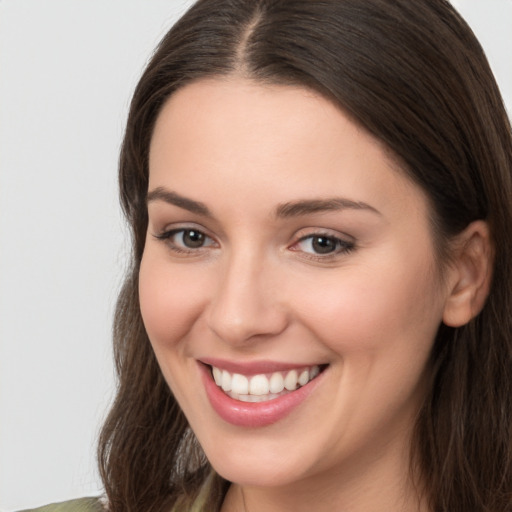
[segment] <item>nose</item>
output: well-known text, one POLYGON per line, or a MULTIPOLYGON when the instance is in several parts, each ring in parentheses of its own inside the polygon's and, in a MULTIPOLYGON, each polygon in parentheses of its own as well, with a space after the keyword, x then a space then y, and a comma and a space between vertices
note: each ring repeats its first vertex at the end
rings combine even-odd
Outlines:
POLYGON ((224 341, 233 345, 244 345, 247 341, 263 340, 279 334, 286 329, 288 321, 283 294, 282 279, 277 269, 266 263, 254 252, 250 254, 247 250, 244 254, 240 254, 225 261, 217 280, 217 285, 209 307, 208 321, 209 327, 216 335, 224 341))

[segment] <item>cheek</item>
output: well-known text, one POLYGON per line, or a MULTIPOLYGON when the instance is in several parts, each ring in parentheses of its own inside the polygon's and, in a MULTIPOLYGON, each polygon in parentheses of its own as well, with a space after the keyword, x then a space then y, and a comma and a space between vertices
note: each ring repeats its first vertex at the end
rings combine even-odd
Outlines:
POLYGON ((171 347, 183 340, 191 329, 202 310, 205 298, 205 289, 204 282, 196 276, 191 276, 189 272, 178 269, 149 252, 144 254, 141 264, 139 276, 139 292, 141 313, 146 330, 156 352, 159 347, 171 347))
POLYGON ((410 356, 415 351, 420 351, 424 355, 430 349, 442 317, 442 306, 435 281, 430 273, 428 264, 421 262, 415 265, 366 266, 364 270, 355 268, 342 271, 338 277, 332 276, 325 278, 324 282, 316 280, 315 284, 306 283, 309 293, 294 293, 301 301, 299 307, 303 320, 330 349, 341 355, 358 352, 372 358, 375 354, 396 349, 396 355, 410 356))

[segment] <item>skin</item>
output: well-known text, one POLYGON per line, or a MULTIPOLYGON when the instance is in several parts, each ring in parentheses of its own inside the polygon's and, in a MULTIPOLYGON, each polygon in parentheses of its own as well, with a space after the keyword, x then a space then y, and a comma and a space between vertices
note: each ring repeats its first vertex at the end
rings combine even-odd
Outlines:
POLYGON ((222 510, 366 511, 425 511, 409 478, 409 445, 412 426, 424 394, 429 353, 460 273, 441 276, 434 252, 426 195, 401 172, 381 144, 360 128, 328 100, 308 90, 286 86, 267 86, 234 77, 193 83, 175 93, 160 112, 151 143, 149 192, 162 188, 206 205, 211 217, 157 198, 148 202, 149 226, 140 272, 140 303, 145 326, 163 373, 214 468, 232 483, 222 510), (208 356, 243 362, 266 360, 306 365, 328 364, 320 383, 305 401, 283 419, 266 427, 250 428, 231 425, 217 415, 206 396, 197 361, 208 356), (345 208, 277 217, 279 205, 305 200, 326 200, 336 197, 367 205, 363 208, 345 208), (192 228, 206 234, 204 246, 190 248, 181 231, 163 240, 156 237, 171 230, 192 228), (339 239, 332 253, 316 254, 314 234, 339 239))

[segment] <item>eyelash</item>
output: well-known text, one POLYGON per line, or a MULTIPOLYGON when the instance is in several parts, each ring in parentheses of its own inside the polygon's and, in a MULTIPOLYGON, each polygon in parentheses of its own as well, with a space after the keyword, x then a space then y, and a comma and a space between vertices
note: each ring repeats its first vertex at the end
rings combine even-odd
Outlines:
POLYGON ((159 234, 154 235, 156 239, 163 241, 168 245, 173 252, 181 254, 189 254, 196 253, 205 247, 208 247, 214 244, 202 245, 198 247, 193 248, 193 247, 188 248, 179 246, 173 241, 173 237, 181 233, 184 235, 186 233, 195 233, 199 235, 205 239, 214 242, 212 238, 207 235, 202 231, 198 229, 192 228, 178 228, 163 232, 159 234))
POLYGON ((328 233, 321 233, 317 232, 315 233, 309 234, 302 237, 292 245, 291 250, 299 250, 294 248, 307 241, 310 240, 310 245, 314 245, 315 241, 323 240, 331 243, 334 248, 332 251, 324 253, 302 251, 305 258, 323 261, 327 261, 336 257, 347 254, 355 250, 356 246, 354 242, 346 240, 328 233))
MULTIPOLYGON (((202 249, 215 245, 214 240, 199 229, 191 228, 177 228, 154 235, 155 238, 165 242, 173 252, 180 254, 196 254, 202 249), (194 233, 206 241, 210 241, 212 243, 203 244, 197 247, 184 247, 177 245, 172 238, 181 233, 183 237, 187 233, 194 233)), ((293 251, 299 252, 298 246, 306 241, 311 240, 311 245, 320 240, 330 243, 334 250, 325 253, 301 251, 306 259, 321 261, 327 261, 341 255, 351 253, 356 247, 354 242, 348 241, 328 233, 324 233, 316 232, 302 237, 291 245, 289 249, 293 251)))

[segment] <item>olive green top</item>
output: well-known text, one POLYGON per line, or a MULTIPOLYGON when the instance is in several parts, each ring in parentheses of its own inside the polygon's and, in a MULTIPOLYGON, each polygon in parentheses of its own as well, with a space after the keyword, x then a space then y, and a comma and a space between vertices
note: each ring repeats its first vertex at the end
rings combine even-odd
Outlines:
MULTIPOLYGON (((22 510, 18 512, 105 512, 106 510, 103 506, 98 498, 81 498, 74 500, 51 504, 33 509, 22 510)), ((191 507, 189 512, 201 512, 207 499, 203 492, 201 493, 191 507)), ((180 504, 178 503, 172 510, 172 512, 180 510, 180 504)))
MULTIPOLYGON (((107 508, 103 506, 100 498, 96 497, 90 497, 88 498, 83 498, 52 504, 37 508, 20 511, 18 512, 107 512, 107 508)), ((186 510, 189 512, 203 512, 208 503, 212 485, 216 474, 212 471, 206 479, 199 493, 193 502, 186 505, 180 500, 174 505, 171 512, 183 512, 186 510)))
POLYGON ((34 509, 27 510, 19 512, 105 512, 99 498, 81 498, 74 500, 58 503, 48 505, 34 509))

